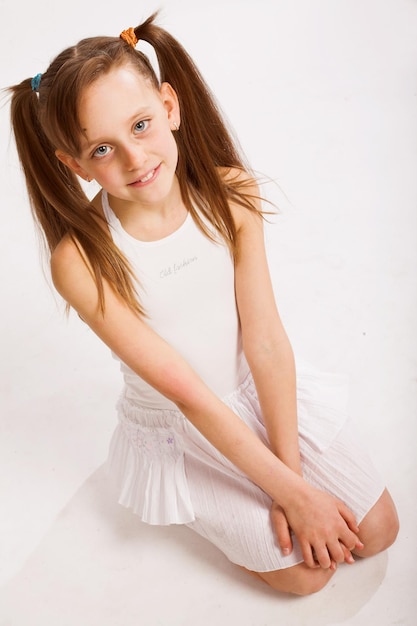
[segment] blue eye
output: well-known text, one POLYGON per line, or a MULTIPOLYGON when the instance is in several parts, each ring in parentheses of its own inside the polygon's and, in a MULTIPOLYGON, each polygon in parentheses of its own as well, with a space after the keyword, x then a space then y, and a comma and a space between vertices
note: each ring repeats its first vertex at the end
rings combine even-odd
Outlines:
POLYGON ((109 146, 103 145, 104 146, 100 146, 94 151, 93 156, 99 158, 106 156, 111 149, 109 146))
POLYGON ((141 133, 145 131, 147 129, 149 122, 148 120, 140 120, 142 121, 138 121, 135 125, 135 130, 136 132, 141 133))

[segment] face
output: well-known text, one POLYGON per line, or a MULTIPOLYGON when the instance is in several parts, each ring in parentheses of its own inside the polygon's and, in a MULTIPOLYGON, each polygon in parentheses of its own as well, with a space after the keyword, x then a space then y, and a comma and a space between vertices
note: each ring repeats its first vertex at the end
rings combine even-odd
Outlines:
POLYGON ((177 146, 172 132, 180 117, 177 97, 171 86, 164 82, 159 92, 131 66, 122 66, 99 78, 87 88, 80 101, 80 122, 85 131, 80 157, 74 158, 57 150, 57 156, 77 174, 83 178, 95 179, 120 205, 127 203, 149 204, 166 201, 178 183, 175 176, 178 157, 177 146))

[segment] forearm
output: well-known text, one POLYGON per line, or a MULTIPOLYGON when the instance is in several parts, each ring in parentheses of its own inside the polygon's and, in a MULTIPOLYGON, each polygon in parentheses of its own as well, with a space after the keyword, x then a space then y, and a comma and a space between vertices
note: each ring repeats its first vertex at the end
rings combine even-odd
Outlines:
POLYGON ((186 403, 177 402, 178 407, 192 424, 223 454, 274 500, 284 507, 291 501, 297 491, 301 494, 305 486, 301 478, 274 454, 236 414, 219 399, 208 391, 202 395, 195 401, 188 397, 186 403))
MULTIPOLYGON (((206 388, 201 387, 185 403, 177 402, 178 406, 186 416, 211 443, 265 492, 282 508, 282 515, 287 529, 291 528, 299 540, 305 562, 311 567, 316 567, 316 559, 323 568, 331 567, 332 561, 340 562, 348 558, 349 550, 343 547, 355 546, 359 547, 356 521, 351 511, 331 496, 312 487, 299 475, 279 459, 247 426, 237 415, 206 388)), ((289 537, 289 543, 283 546, 288 548, 292 545, 289 537)))
POLYGON ((279 339, 270 343, 268 348, 249 351, 249 362, 256 386, 261 408, 264 418, 270 444, 273 452, 289 467, 301 475, 301 469, 298 438, 297 407, 296 402, 296 376, 293 352, 286 335, 282 335, 279 339))

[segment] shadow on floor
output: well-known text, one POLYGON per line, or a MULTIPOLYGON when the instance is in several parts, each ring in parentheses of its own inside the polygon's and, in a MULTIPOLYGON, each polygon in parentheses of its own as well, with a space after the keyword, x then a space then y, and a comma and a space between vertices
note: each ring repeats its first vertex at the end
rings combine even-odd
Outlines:
POLYGON ((387 555, 383 554, 368 560, 359 560, 354 566, 342 566, 325 590, 314 596, 303 598, 288 597, 276 593, 231 565, 219 551, 186 527, 154 527, 143 524, 129 511, 114 503, 104 470, 101 466, 86 481, 62 511, 37 548, 28 559, 20 572, 0 591, 0 626, 48 626, 53 624, 63 626, 143 626, 180 626, 214 624, 271 625, 279 622, 288 626, 325 626, 346 622, 359 611, 374 595, 384 578, 387 566, 387 555))

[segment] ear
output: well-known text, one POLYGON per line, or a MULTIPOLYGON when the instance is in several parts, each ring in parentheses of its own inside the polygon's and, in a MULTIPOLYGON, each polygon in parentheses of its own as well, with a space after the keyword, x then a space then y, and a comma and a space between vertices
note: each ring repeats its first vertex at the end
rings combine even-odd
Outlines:
POLYGON ((164 81, 161 86, 159 91, 162 102, 165 109, 168 115, 168 119, 173 127, 177 129, 180 125, 180 109, 179 104, 178 97, 175 91, 172 86, 168 83, 164 81))
POLYGON ((60 150, 56 150, 55 154, 57 158, 76 174, 85 180, 89 182, 90 178, 86 171, 81 167, 76 159, 70 155, 65 153, 60 150))

